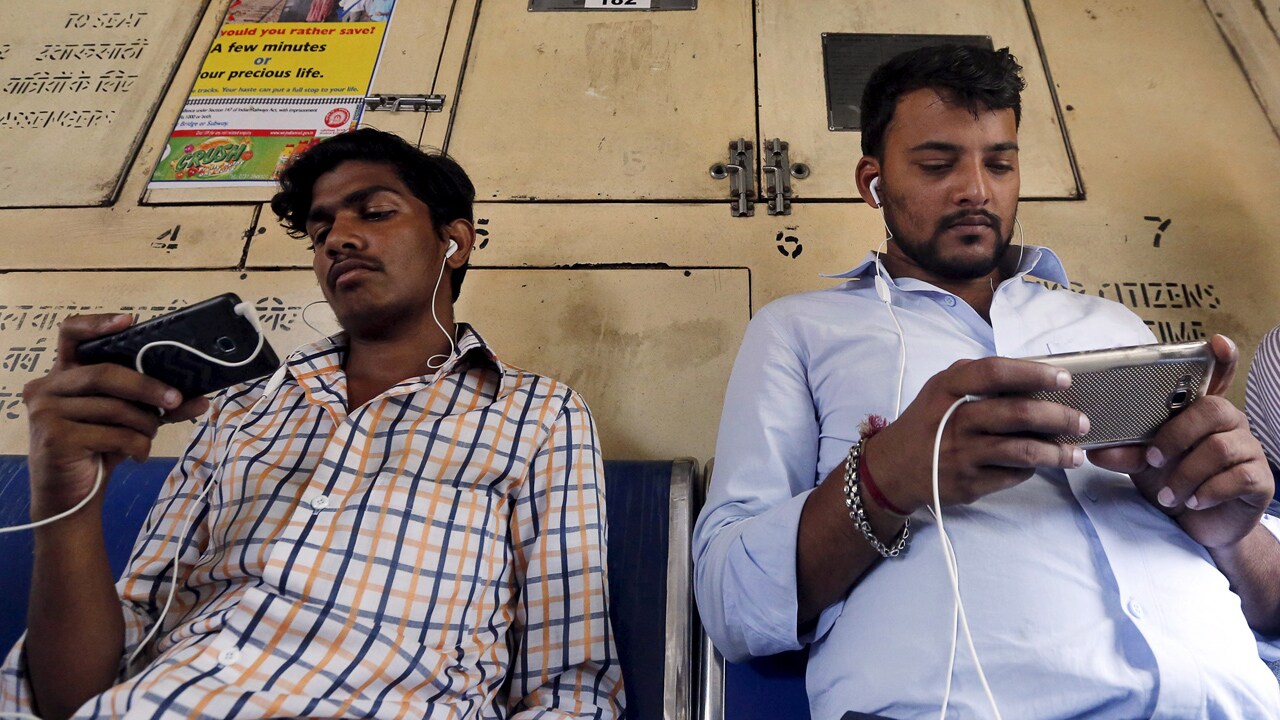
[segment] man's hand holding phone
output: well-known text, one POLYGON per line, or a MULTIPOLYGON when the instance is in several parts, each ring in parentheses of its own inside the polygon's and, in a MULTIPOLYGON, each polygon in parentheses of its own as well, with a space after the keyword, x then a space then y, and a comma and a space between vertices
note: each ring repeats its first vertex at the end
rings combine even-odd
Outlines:
POLYGON ((1148 445, 1130 445, 1089 451, 1089 460, 1100 467, 1129 474, 1140 492, 1155 505, 1176 519, 1191 538, 1211 549, 1235 545, 1257 527, 1262 514, 1274 494, 1274 482, 1258 441, 1251 435, 1245 415, 1223 396, 1233 380, 1239 356, 1235 343, 1218 334, 1210 342, 1217 363, 1206 394, 1163 425, 1148 445))
MULTIPOLYGON (((148 458, 153 438, 161 424, 189 420, 206 412, 210 403, 203 396, 184 400, 177 390, 124 366, 108 363, 81 365, 76 359, 77 346, 84 341, 121 331, 133 324, 130 315, 76 315, 64 321, 59 328, 56 363, 50 373, 25 385, 22 399, 28 410, 30 436, 28 461, 32 484, 32 520, 42 520, 77 505, 92 489, 98 470, 99 456, 106 475, 126 457, 141 461, 148 458), (163 417, 152 408, 163 409, 163 417)), ((97 516, 83 511, 80 516, 97 516)))
POLYGON ((865 443, 865 458, 889 500, 908 513, 932 503, 933 442, 942 417, 952 403, 966 396, 979 398, 958 407, 945 426, 939 462, 940 494, 943 505, 971 503, 985 496, 1016 485, 1031 477, 1037 467, 1075 468, 1084 462, 1085 454, 1079 447, 1052 442, 1051 437, 1081 435, 1089 430, 1088 422, 1078 409, 1031 397, 1033 393, 1065 389, 1071 384, 1069 372, 1040 362, 991 356, 978 360, 961 360, 929 379, 899 418, 865 443))

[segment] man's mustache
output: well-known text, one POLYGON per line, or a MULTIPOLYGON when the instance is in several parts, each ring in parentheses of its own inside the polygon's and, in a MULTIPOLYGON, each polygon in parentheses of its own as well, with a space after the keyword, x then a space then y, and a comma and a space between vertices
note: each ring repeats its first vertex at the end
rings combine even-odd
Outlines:
POLYGON ((962 220, 981 217, 985 219, 995 232, 998 238, 1003 238, 1001 219, 989 211, 981 210, 963 210, 950 213, 939 220, 936 229, 936 233, 940 233, 952 227, 962 220))

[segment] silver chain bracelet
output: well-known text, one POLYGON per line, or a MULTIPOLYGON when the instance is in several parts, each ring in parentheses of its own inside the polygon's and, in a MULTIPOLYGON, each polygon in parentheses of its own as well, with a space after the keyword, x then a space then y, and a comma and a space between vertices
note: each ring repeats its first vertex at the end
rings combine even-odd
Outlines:
POLYGON ((903 527, 893 541, 892 547, 887 546, 874 533, 866 515, 861 496, 858 468, 864 441, 860 440, 851 446, 848 454, 844 476, 844 490, 845 504, 850 518, 875 550, 884 558, 898 557, 906 547, 910 533, 910 518, 905 518, 903 527))

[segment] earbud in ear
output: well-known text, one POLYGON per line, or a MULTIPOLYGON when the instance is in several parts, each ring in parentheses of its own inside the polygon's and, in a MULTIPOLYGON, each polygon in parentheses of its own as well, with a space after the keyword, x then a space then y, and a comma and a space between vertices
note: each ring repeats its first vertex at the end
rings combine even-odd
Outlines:
POLYGON ((452 256, 458 249, 458 245, 456 241, 451 238, 446 249, 444 256, 446 259, 452 256))
POLYGON ((880 177, 878 176, 871 180, 869 187, 869 191, 876 204, 877 208, 883 208, 883 202, 880 197, 878 192, 880 183, 880 177))

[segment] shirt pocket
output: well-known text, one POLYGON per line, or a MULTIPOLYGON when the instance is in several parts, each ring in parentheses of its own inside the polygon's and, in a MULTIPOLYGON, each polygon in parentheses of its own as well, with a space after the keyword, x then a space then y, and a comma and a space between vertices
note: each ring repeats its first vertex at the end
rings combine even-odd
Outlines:
POLYGON ((505 496, 497 491, 501 483, 461 485, 438 481, 410 483, 411 492, 390 493, 378 509, 362 505, 344 507, 337 521, 341 524, 350 524, 349 550, 338 553, 357 561, 339 581, 352 588, 351 608, 363 621, 379 626, 400 640, 443 649, 462 648, 474 642, 474 631, 501 622, 502 609, 511 599, 509 535, 510 508, 505 496))

